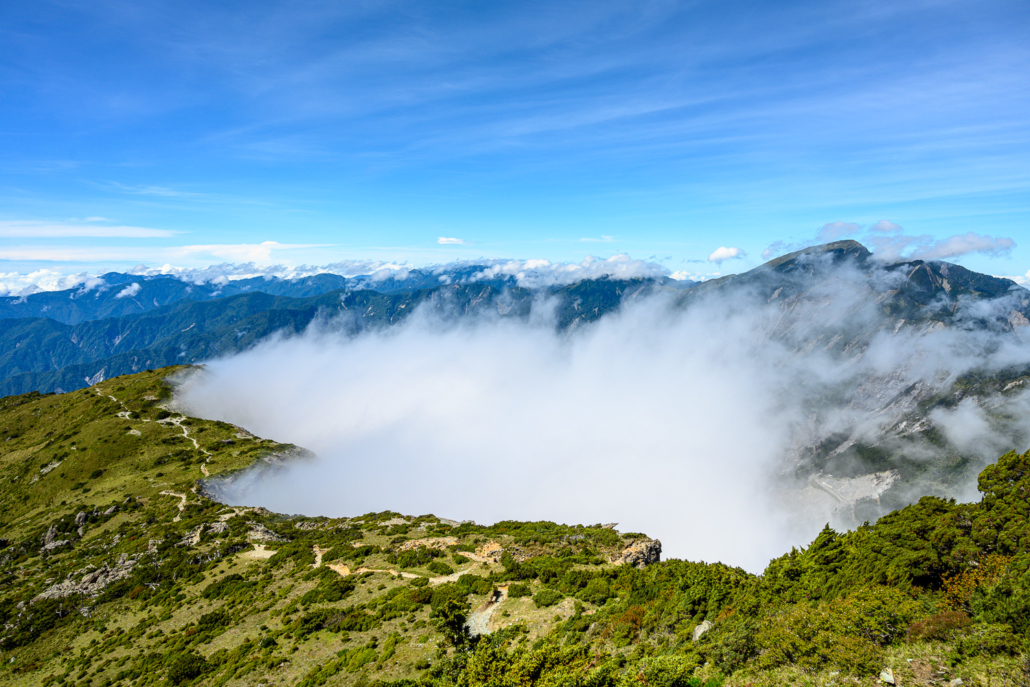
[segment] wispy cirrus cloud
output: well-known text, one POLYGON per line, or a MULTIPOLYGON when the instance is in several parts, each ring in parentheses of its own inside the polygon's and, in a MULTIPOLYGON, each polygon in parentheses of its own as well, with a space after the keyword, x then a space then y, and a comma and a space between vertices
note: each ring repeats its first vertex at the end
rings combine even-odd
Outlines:
POLYGON ((460 238, 450 237, 444 237, 442 236, 437 238, 437 243, 441 245, 470 245, 466 240, 460 238))
POLYGON ((856 234, 861 230, 861 226, 854 223, 839 221, 824 224, 819 231, 816 238, 821 242, 832 242, 845 237, 856 234))
POLYGON ((217 260, 239 263, 267 263, 287 256, 292 252, 329 247, 333 244, 286 244, 273 241, 267 241, 260 243, 218 244, 201 244, 146 248, 120 246, 108 247, 86 246, 24 246, 0 247, 0 260, 34 262, 91 263, 97 264, 184 261, 199 263, 217 260))
MULTIPOLYGON (((57 222, 25 220, 0 221, 0 238, 168 238, 180 233, 172 230, 132 226, 102 225, 93 223, 83 224, 72 222, 57 222)), ((86 218, 86 222, 97 222, 108 221, 101 217, 86 218)))
POLYGON ((205 196, 206 194, 195 192, 185 191, 165 186, 151 185, 139 185, 125 184, 112 181, 105 184, 108 188, 128 194, 148 196, 154 196, 166 198, 197 198, 205 196))
POLYGON ((232 262, 246 262, 267 263, 273 259, 273 254, 291 251, 328 247, 332 244, 285 244, 274 241, 267 241, 257 244, 201 244, 167 248, 164 252, 171 257, 182 259, 211 256, 215 258, 232 262))

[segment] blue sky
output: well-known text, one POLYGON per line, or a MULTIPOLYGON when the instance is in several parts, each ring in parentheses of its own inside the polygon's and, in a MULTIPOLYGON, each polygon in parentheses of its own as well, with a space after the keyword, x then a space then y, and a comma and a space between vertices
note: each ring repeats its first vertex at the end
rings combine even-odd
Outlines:
POLYGON ((1030 266, 1030 5, 1024 1, 936 2, 396 2, 39 2, 6 4, 0 26, 0 273, 123 269, 136 264, 196 266, 227 261, 323 264, 348 259, 436 263, 481 257, 574 261, 623 253, 692 274, 739 271, 760 264, 765 256, 822 239, 849 236, 880 246, 881 254, 950 259, 991 274, 1024 275, 1030 266))

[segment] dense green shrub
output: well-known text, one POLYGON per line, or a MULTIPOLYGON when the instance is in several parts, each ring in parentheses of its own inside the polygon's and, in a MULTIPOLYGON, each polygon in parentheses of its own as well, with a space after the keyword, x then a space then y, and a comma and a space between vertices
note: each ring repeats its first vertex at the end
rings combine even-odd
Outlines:
POLYGON ((1003 623, 1012 627, 1015 632, 1025 635, 1030 634, 1030 571, 1019 573, 1012 570, 995 583, 985 587, 977 588, 972 595, 970 605, 976 618, 982 621, 992 623, 1003 623))
POLYGON ((201 675, 209 669, 209 665, 204 657, 196 653, 183 653, 172 659, 167 668, 167 675, 168 681, 175 685, 181 685, 190 682, 201 675))
POLYGON ((560 601, 564 597, 561 593, 554 590, 545 588, 533 596, 533 599, 537 607, 541 608, 552 606, 560 601))
POLYGON ((220 580, 210 585, 203 591, 202 596, 206 599, 216 599, 228 597, 234 597, 252 591, 257 586, 256 582, 247 580, 240 574, 236 573, 227 576, 220 580))
POLYGON ((455 570, 445 563, 433 560, 426 567, 429 571, 442 576, 451 575, 455 570))
POLYGON ((603 605, 612 595, 610 587, 607 581, 603 578, 598 577, 590 580, 582 591, 577 595, 583 600, 598 605, 603 605))
POLYGON ((325 568, 328 572, 322 575, 319 585, 314 589, 307 592, 301 598, 301 603, 307 605, 315 603, 332 603, 339 602, 353 592, 357 584, 350 578, 344 578, 331 569, 325 568))
POLYGON ((769 668, 784 665, 798 665, 811 668, 833 666, 854 672, 873 671, 881 661, 882 648, 897 641, 918 612, 918 605, 898 590, 886 587, 860 589, 848 596, 828 602, 795 604, 771 614, 762 622, 756 635, 759 667, 769 668))
POLYGON ((701 657, 697 654, 673 656, 658 656, 641 660, 622 675, 618 682, 619 687, 638 687, 643 684, 649 687, 702 687, 703 681, 692 677, 692 673, 701 663, 701 657))
POLYGON ((1018 655, 1022 648, 1022 642, 1012 631, 1008 625, 980 623, 973 626, 970 632, 959 640, 951 657, 954 662, 960 662, 967 658, 980 656, 989 657, 1002 655, 1011 656, 1018 655))
POLYGON ((516 598, 531 596, 532 593, 530 585, 523 583, 509 585, 508 592, 509 597, 516 598))
POLYGON ((427 567, 434 559, 443 555, 443 552, 432 548, 422 546, 402 552, 390 556, 387 560, 403 568, 410 568, 427 567))

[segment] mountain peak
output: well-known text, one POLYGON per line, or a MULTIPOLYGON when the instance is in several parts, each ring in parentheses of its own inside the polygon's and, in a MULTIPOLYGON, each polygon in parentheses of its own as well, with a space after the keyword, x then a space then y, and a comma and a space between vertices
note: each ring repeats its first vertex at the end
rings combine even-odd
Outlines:
POLYGON ((765 263, 765 267, 776 267, 795 260, 802 256, 825 254, 832 254, 834 261, 850 258, 864 261, 873 254, 862 244, 854 240, 842 240, 810 247, 781 256, 765 263))

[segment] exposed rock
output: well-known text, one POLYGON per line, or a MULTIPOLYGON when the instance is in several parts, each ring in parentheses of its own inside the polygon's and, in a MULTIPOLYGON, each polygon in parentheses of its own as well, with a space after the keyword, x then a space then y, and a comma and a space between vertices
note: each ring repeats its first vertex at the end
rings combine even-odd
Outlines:
POLYGON ((710 630, 714 626, 710 621, 705 620, 694 628, 692 635, 692 642, 698 642, 702 636, 710 630))
POLYGON ((260 523, 250 522, 251 528, 248 534, 248 538, 260 541, 281 542, 286 542, 290 540, 277 534, 260 523))
POLYGON ((638 568, 643 568, 650 564, 659 562, 662 549, 661 541, 653 539, 641 539, 635 541, 630 544, 619 553, 612 562, 618 564, 632 565, 638 568))
POLYGON ((896 684, 894 676, 892 669, 888 668, 884 668, 879 675, 879 680, 883 683, 892 685, 896 684))
POLYGON ((86 519, 86 515, 83 511, 76 514, 74 522, 76 526, 81 526, 85 523, 86 519))
POLYGON ((42 467, 39 471, 40 475, 45 475, 61 465, 61 461, 54 461, 42 467))
POLYGON ((304 520, 299 522, 294 525, 295 528, 304 531, 308 531, 312 530, 319 529, 321 524, 318 521, 304 520))
POLYGON ((129 576, 138 558, 129 558, 123 553, 118 562, 114 566, 105 565, 101 568, 92 570, 86 568, 72 575, 63 582, 53 585, 32 599, 32 603, 40 600, 62 598, 76 594, 94 597, 100 594, 104 588, 114 582, 129 576), (74 582, 73 576, 85 572, 78 582, 74 582))
POLYGON ((214 534, 220 534, 225 532, 229 530, 229 526, 227 522, 223 521, 211 523, 208 526, 208 531, 214 534))
POLYGON ((449 546, 456 545, 459 541, 454 537, 440 537, 438 538, 428 538, 412 540, 402 543, 399 548, 400 552, 422 547, 444 551, 449 546))
POLYGON ((112 506, 105 511, 104 510, 104 515, 107 516, 113 515, 117 510, 117 506, 112 506))
POLYGON ((187 546, 196 546, 200 542, 202 534, 205 528, 204 523, 187 532, 180 543, 180 545, 187 546))
POLYGON ((476 548, 475 553, 479 557, 490 560, 495 563, 500 561, 504 549, 499 543, 491 541, 481 546, 476 548))
POLYGON ((70 544, 70 540, 57 540, 58 531, 55 525, 51 525, 47 532, 43 536, 42 541, 43 545, 40 553, 52 551, 63 546, 70 544))

